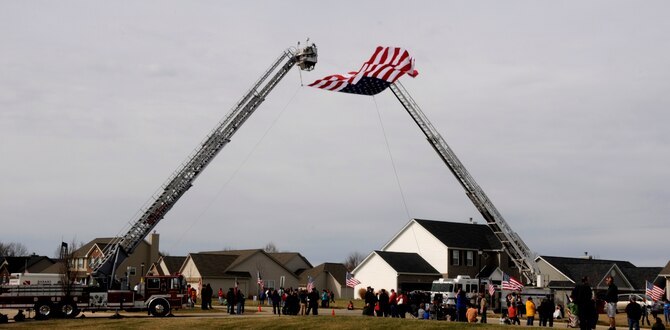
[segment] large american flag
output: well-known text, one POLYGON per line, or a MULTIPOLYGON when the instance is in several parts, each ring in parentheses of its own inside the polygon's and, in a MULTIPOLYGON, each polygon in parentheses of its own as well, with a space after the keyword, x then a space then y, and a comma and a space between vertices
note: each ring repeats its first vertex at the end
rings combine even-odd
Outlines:
POLYGON ((503 273, 502 288, 502 290, 505 290, 520 291, 522 290, 524 286, 517 280, 509 275, 510 274, 503 273))
POLYGON ((646 295, 650 297, 653 301, 657 301, 662 299, 665 293, 665 290, 648 281, 646 281, 646 295))
POLYGON ((361 283, 360 281, 353 277, 351 273, 347 271, 346 276, 346 286, 348 287, 352 287, 352 288, 361 283))
POLYGON ((334 91, 366 95, 374 95, 379 93, 393 83, 405 73, 412 77, 418 76, 418 72, 414 68, 414 60, 405 49, 397 47, 384 47, 378 46, 369 60, 363 64, 359 71, 353 72, 343 75, 331 75, 316 81, 308 86, 334 91))
POLYGON ((308 292, 311 292, 314 287, 314 279, 310 276, 308 276, 307 279, 307 283, 306 287, 308 292))

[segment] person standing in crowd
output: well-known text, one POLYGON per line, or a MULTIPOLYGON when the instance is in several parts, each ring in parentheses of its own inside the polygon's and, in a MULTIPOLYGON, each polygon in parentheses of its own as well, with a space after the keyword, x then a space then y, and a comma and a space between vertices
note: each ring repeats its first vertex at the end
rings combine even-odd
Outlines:
POLYGON ((649 307, 648 307, 646 298, 643 298, 642 311, 642 318, 640 324, 643 326, 646 320, 647 326, 651 326, 651 324, 649 318, 649 307))
POLYGON ((553 299, 550 295, 547 295, 541 302, 538 308, 540 326, 547 326, 547 322, 549 325, 549 327, 553 327, 553 319, 554 311, 557 310, 560 312, 560 309, 556 309, 553 299))
POLYGON ((218 292, 218 296, 219 304, 222 305, 223 305, 224 301, 224 293, 222 289, 223 288, 219 288, 218 292))
POLYGON ((307 309, 307 298, 308 294, 306 290, 300 290, 299 294, 300 308, 300 315, 302 315, 304 316, 307 309))
MULTIPOLYGON (((273 310, 273 314, 276 314, 280 316, 281 314, 280 302, 281 298, 278 291, 275 288, 270 295, 269 299, 272 303, 273 310)), ((229 301, 229 307, 230 305, 230 299, 229 301)), ((231 291, 232 293, 232 288, 231 291)))
POLYGON ((381 289, 381 291, 379 295, 379 304, 381 312, 383 317, 388 317, 389 315, 389 297, 388 293, 385 289, 381 289))
POLYGON ((391 316, 394 318, 398 317, 397 310, 397 294, 394 289, 391 289, 391 293, 389 297, 389 304, 391 316))
POLYGON ((488 303, 485 296, 485 293, 481 293, 480 295, 479 308, 479 312, 481 316, 480 324, 481 323, 487 323, 487 319, 486 315, 487 311, 487 305, 488 303))
POLYGON ((312 290, 308 295, 308 305, 306 313, 306 315, 309 315, 311 310, 313 314, 314 315, 318 315, 318 303, 319 299, 320 299, 318 290, 316 288, 312 288, 312 290))
POLYGON ((236 293, 235 300, 237 308, 237 314, 239 315, 243 313, 244 311, 244 304, 245 296, 242 292, 242 291, 238 289, 236 293))
POLYGON ((670 324, 670 300, 669 302, 667 298, 664 298, 663 301, 663 309, 664 313, 665 321, 666 324, 670 324))
POLYGON ((364 297, 365 306, 364 311, 365 315, 370 316, 374 316, 374 310, 376 303, 377 299, 374 293, 374 289, 372 287, 368 286, 364 297))
POLYGON ((197 290, 195 288, 191 287, 191 296, 193 307, 193 309, 196 304, 197 302, 197 290))
POLYGON ((516 304, 513 303, 509 305, 507 313, 508 318, 511 324, 512 325, 516 324, 520 325, 520 321, 518 315, 516 304))
POLYGON ((462 322, 467 322, 466 315, 467 303, 467 299, 465 294, 461 288, 459 287, 456 294, 456 303, 457 321, 462 322))
POLYGON ((407 297, 404 292, 404 291, 399 290, 398 292, 397 303, 397 312, 399 317, 404 319, 406 314, 407 310, 406 308, 408 303, 407 298, 407 297))
POLYGON ((577 306, 580 330, 591 330, 593 314, 595 313, 595 306, 593 300, 593 292, 589 282, 589 278, 585 276, 581 279, 581 283, 574 288, 572 292, 573 297, 577 306))
POLYGON ((236 290, 233 288, 229 288, 229 290, 227 296, 226 295, 228 306, 227 304, 227 309, 228 313, 232 315, 236 313, 235 309, 237 300, 236 299, 236 290))
POLYGON ((201 288, 201 309, 203 310, 207 310, 209 309, 208 304, 208 299, 207 301, 208 294, 211 298, 211 293, 208 292, 207 287, 206 285, 205 287, 201 288))
POLYGON ((322 302, 321 306, 322 308, 326 308, 329 307, 329 303, 330 297, 327 289, 323 289, 322 295, 321 298, 322 302))
POLYGON ((527 326, 533 326, 535 316, 536 312, 536 306, 534 302, 533 301, 532 297, 528 297, 525 306, 526 308, 527 326))
POLYGON ((605 311, 609 319, 609 330, 613 330, 616 329, 616 304, 618 300, 618 289, 614 282, 612 275, 607 275, 604 282, 608 285, 605 297, 606 306, 605 304, 605 311))
POLYGON ((626 305, 625 311, 627 315, 629 330, 640 330, 640 326, 639 321, 641 317, 642 313, 641 307, 636 301, 635 297, 631 296, 630 302, 626 305))

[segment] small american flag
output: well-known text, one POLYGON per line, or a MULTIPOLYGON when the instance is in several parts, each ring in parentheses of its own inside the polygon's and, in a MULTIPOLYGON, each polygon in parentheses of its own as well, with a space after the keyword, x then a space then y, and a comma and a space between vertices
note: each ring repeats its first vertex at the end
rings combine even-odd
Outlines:
POLYGON ((488 291, 490 296, 493 297, 495 292, 495 285, 493 284, 488 284, 488 291))
POLYGON ((307 285, 306 287, 308 292, 311 292, 314 287, 314 279, 310 276, 308 276, 307 281, 307 285))
POLYGON ((264 287, 264 282, 262 278, 261 277, 260 272, 257 272, 257 283, 260 287, 262 290, 264 287))
POLYGON ((379 93, 385 89, 399 78, 406 73, 412 77, 418 76, 418 73, 414 68, 414 60, 405 49, 397 47, 384 47, 378 46, 371 58, 356 72, 350 72, 344 75, 331 75, 316 81, 308 86, 333 91, 366 95, 374 95, 379 93))
POLYGON ((646 295, 650 297, 653 301, 657 301, 662 299, 665 293, 665 290, 648 281, 646 281, 646 295))
POLYGON ((505 273, 503 273, 502 288, 502 290, 504 290, 521 291, 524 287, 519 281, 505 273))
POLYGON ((346 286, 348 287, 352 287, 352 288, 361 283, 361 282, 352 276, 350 272, 347 272, 346 275, 346 286))

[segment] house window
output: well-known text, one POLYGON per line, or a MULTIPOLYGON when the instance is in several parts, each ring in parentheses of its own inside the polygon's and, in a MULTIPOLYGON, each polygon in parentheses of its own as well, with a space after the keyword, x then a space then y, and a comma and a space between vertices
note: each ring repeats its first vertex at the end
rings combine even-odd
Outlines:
POLYGON ((267 280, 266 282, 265 280, 264 286, 265 284, 265 288, 270 288, 274 289, 275 287, 275 281, 273 280, 267 280))
POLYGON ((466 251, 466 265, 469 266, 474 266, 474 252, 472 251, 466 251))
POLYGON ((452 250, 451 257, 451 265, 457 266, 460 265, 460 251, 458 250, 452 250))
POLYGON ((79 269, 83 269, 84 261, 84 259, 82 258, 78 258, 77 260, 77 264, 78 263, 76 268, 79 269))

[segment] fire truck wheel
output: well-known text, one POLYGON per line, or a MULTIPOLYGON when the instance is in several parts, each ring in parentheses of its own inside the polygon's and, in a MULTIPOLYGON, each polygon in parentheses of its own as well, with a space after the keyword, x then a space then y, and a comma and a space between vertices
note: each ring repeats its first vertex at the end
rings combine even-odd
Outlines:
POLYGON ((75 303, 71 301, 65 301, 67 302, 63 302, 59 305, 58 310, 62 316, 62 317, 67 318, 72 318, 76 317, 79 313, 79 309, 75 303))
POLYGON ((35 312, 35 318, 38 319, 47 319, 51 317, 53 312, 53 308, 52 304, 48 301, 40 301, 36 303, 34 308, 35 312))
POLYGON ((166 300, 162 299, 157 299, 150 303, 149 310, 152 315, 158 317, 162 317, 166 316, 170 312, 170 308, 169 304, 166 300))

